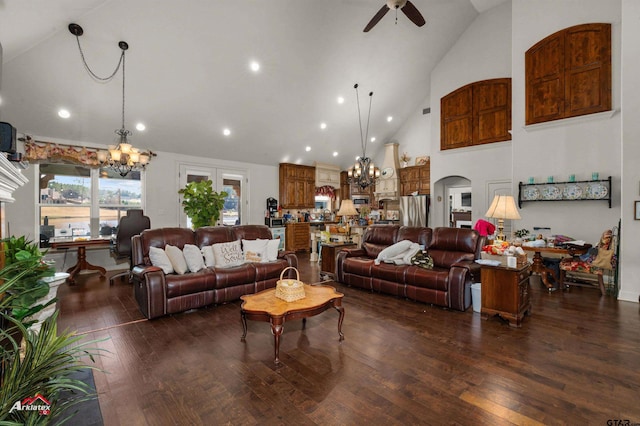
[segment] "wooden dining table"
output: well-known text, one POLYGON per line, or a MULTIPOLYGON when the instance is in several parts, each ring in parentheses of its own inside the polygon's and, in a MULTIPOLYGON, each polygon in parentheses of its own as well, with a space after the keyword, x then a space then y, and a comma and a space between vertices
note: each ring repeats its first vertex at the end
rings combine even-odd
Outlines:
MULTIPOLYGON (((534 247, 522 246, 523 250, 534 253, 532 258, 533 262, 531 266, 531 271, 540 275, 542 281, 550 293, 556 289, 553 284, 549 280, 549 276, 553 277, 556 282, 559 282, 559 278, 554 271, 548 268, 544 264, 544 260, 542 254, 559 256, 563 257, 579 255, 586 253, 591 246, 591 244, 586 244, 582 246, 554 247, 534 247)), ((560 283, 559 287, 563 287, 560 283)))
POLYGON ((80 271, 87 270, 95 270, 99 272, 102 277, 106 276, 106 269, 103 267, 91 264, 86 260, 86 250, 88 247, 99 248, 110 246, 112 240, 105 238, 96 238, 92 239, 79 239, 72 241, 65 241, 51 242, 50 247, 54 249, 60 250, 77 249, 77 261, 75 265, 67 269, 66 272, 70 274, 66 281, 71 285, 75 285, 75 278, 80 271))

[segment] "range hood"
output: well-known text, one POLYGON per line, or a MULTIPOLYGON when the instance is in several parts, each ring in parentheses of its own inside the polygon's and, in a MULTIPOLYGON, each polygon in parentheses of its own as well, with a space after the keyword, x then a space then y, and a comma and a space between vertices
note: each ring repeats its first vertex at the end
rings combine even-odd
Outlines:
POLYGON ((391 142, 386 144, 385 145, 385 153, 383 161, 380 167, 381 175, 376 185, 374 193, 377 200, 399 200, 399 178, 398 171, 399 167, 398 148, 399 144, 396 142, 391 142))

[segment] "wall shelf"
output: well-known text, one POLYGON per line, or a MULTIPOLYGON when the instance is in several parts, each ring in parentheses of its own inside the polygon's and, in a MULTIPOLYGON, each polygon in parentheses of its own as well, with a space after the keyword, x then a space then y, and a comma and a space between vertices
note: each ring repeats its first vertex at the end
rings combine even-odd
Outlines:
POLYGON ((521 209, 524 202, 575 201, 606 201, 610 209, 612 206, 612 179, 610 175, 607 179, 597 180, 589 180, 570 182, 528 183, 519 182, 518 204, 521 209))

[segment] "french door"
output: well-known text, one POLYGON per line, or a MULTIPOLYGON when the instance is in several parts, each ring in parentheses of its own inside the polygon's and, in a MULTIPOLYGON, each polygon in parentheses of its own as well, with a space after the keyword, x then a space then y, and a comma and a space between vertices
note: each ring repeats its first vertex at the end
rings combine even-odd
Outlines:
MULTIPOLYGON (((187 183, 205 180, 211 180, 214 190, 218 192, 224 191, 228 194, 227 196, 217 225, 225 225, 229 226, 237 224, 246 224, 248 220, 247 197, 246 193, 247 171, 240 169, 226 169, 201 165, 189 164, 184 163, 179 165, 179 188, 184 188, 187 183)), ((184 212, 181 205, 183 197, 179 197, 179 220, 181 226, 191 227, 191 222, 184 212)))

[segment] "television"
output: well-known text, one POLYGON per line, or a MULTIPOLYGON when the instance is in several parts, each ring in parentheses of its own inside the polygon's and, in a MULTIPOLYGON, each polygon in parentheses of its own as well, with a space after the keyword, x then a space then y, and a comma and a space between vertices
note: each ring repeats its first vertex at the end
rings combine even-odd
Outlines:
POLYGON ((469 192, 465 192, 467 193, 461 193, 461 206, 466 207, 471 207, 472 205, 472 201, 471 196, 473 195, 469 192))
POLYGON ((16 153, 16 128, 10 124, 6 122, 0 122, 0 152, 6 152, 12 154, 16 153))

